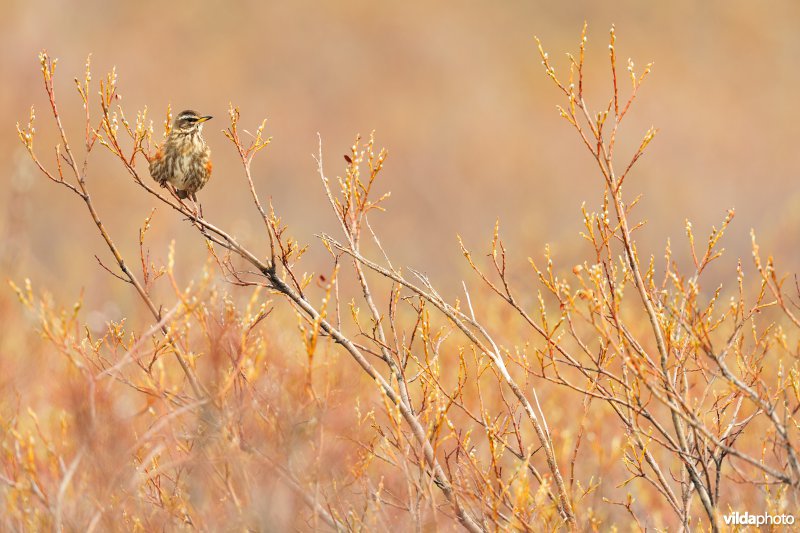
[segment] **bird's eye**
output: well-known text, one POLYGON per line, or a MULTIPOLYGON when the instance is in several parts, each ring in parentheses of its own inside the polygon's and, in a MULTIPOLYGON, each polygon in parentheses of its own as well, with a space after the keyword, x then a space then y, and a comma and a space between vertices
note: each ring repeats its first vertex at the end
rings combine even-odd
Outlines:
POLYGON ((197 119, 196 117, 190 116, 185 116, 180 118, 179 124, 180 128, 184 129, 189 128, 190 128, 196 123, 197 119))

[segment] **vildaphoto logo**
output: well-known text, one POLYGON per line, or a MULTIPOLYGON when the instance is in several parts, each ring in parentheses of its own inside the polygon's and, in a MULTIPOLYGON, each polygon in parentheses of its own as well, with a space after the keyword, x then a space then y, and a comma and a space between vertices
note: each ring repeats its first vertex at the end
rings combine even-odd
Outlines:
POLYGON ((788 514, 777 515, 763 514, 751 514, 747 512, 742 513, 738 512, 733 512, 722 517, 726 525, 791 525, 795 523, 795 519, 794 515, 788 514))

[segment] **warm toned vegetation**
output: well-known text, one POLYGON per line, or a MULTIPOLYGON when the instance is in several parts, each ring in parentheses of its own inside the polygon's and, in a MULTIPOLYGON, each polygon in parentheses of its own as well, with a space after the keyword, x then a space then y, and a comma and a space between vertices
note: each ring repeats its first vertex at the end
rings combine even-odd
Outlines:
POLYGON ((76 216, 90 216, 109 252, 97 261, 141 302, 97 336, 88 328, 80 306, 54 302, 35 280, 14 280, 17 328, 37 331, 27 343, 37 367, 20 360, 4 361, 5 371, 26 375, 26 391, 1 390, 3 530, 140 530, 489 530, 725 529, 722 516, 734 511, 791 513, 800 481, 796 412, 800 406, 798 287, 752 244, 756 276, 745 276, 742 266, 722 286, 706 282, 707 269, 721 257, 723 234, 735 216, 732 210, 701 239, 689 222, 680 245, 691 249, 691 265, 680 265, 670 250, 640 250, 635 238, 646 217, 637 211, 636 164, 657 132, 651 128, 627 155, 617 141, 650 67, 618 66, 614 30, 609 37, 609 97, 596 107, 584 99, 585 28, 579 48, 562 70, 540 49, 545 72, 564 96, 559 113, 577 134, 576 150, 593 158, 605 193, 584 211, 584 261, 563 265, 548 252, 533 252, 527 278, 509 274, 528 257, 506 250, 499 222, 489 245, 460 244, 472 277, 464 280, 462 298, 446 300, 422 271, 392 263, 392 243, 379 239, 369 217, 393 217, 383 209, 388 187, 381 179, 388 153, 359 138, 343 158, 318 149, 320 195, 308 194, 308 209, 330 209, 339 225, 320 229, 317 242, 302 244, 291 237, 292 220, 302 217, 264 199, 250 169, 269 144, 264 123, 250 134, 232 105, 225 134, 234 154, 241 162, 241 177, 214 177, 247 190, 264 231, 262 243, 241 242, 224 221, 200 218, 194 205, 157 186, 147 174, 147 160, 159 139, 146 112, 123 112, 114 72, 94 84, 89 70, 74 83, 86 112, 81 138, 70 138, 60 115, 63 86, 56 83, 56 61, 43 52, 40 65, 50 108, 19 128, 20 138, 41 174, 53 182, 53 193, 74 195, 76 216), (92 196, 93 179, 133 179, 155 208, 143 219, 136 256, 124 256, 130 235, 113 235, 104 222, 104 206, 92 196), (203 237, 209 257, 189 281, 176 274, 179 252, 149 249, 148 230, 166 216, 180 217, 203 237), (302 261, 307 246, 324 248, 331 258, 327 272, 308 274, 302 261), (109 151, 117 161, 118 176, 94 176, 89 169, 98 151, 109 151), (54 152, 36 143, 34 119, 60 136, 54 152))

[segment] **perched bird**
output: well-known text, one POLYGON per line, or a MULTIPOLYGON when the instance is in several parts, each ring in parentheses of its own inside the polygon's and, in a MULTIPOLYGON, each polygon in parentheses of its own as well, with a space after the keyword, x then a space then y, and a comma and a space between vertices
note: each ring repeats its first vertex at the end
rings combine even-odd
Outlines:
POLYGON ((213 117, 201 116, 193 110, 186 110, 178 114, 174 120, 173 127, 165 142, 151 159, 149 167, 151 176, 164 187, 168 183, 173 185, 179 198, 184 199, 188 197, 197 203, 196 192, 204 187, 211 175, 212 165, 210 159, 210 150, 201 135, 203 123, 213 117))

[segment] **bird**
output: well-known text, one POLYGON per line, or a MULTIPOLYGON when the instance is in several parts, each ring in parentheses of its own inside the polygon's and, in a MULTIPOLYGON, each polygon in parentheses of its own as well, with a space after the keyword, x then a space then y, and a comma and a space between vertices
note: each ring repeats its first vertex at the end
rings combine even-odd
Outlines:
POLYGON ((212 167, 209 148, 202 136, 202 128, 204 123, 213 117, 203 116, 192 110, 185 110, 178 114, 174 121, 173 126, 164 143, 150 160, 149 169, 151 175, 162 187, 166 187, 168 183, 173 186, 179 199, 189 198, 197 204, 196 193, 205 186, 211 175, 212 167))

